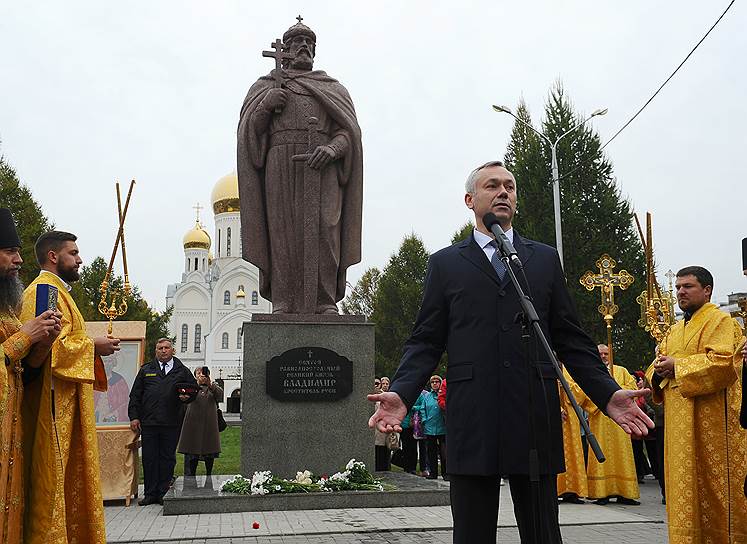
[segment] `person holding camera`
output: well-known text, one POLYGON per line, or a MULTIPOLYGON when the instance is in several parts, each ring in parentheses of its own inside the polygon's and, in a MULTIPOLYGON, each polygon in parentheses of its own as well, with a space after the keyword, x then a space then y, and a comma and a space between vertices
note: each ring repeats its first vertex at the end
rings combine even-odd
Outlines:
POLYGON ((215 457, 219 456, 221 449, 217 411, 219 402, 223 401, 223 391, 220 386, 211 380, 209 367, 203 366, 197 376, 197 381, 199 388, 195 400, 187 406, 178 446, 177 451, 185 455, 185 476, 195 476, 199 461, 204 461, 207 476, 211 476, 215 457))

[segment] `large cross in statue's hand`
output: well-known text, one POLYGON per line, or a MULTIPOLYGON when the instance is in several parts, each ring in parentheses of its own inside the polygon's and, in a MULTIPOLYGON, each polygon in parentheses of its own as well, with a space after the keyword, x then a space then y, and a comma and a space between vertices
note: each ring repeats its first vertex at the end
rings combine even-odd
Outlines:
MULTIPOLYGON (((275 88, 282 88, 283 80, 281 72, 283 60, 294 58, 293 53, 281 51, 284 45, 279 38, 270 44, 274 51, 262 51, 262 56, 276 59, 275 60, 275 69, 273 73, 273 76, 275 80, 275 88)), ((275 113, 280 113, 280 108, 276 108, 275 113)))

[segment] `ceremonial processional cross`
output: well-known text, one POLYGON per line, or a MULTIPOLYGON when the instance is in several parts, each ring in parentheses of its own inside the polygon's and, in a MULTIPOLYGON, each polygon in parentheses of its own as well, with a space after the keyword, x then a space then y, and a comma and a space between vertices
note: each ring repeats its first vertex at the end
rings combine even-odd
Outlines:
POLYGON ((610 374, 613 372, 613 356, 611 326, 614 316, 619 309, 614 300, 614 291, 615 287, 625 290, 634 282, 633 276, 623 269, 618 274, 612 273, 617 264, 617 262, 605 253, 595 263, 599 270, 598 274, 588 271, 580 278, 580 282, 588 291, 592 291, 598 286, 601 290, 601 304, 597 307, 607 326, 607 340, 609 351, 610 374))
POLYGON ((116 182, 116 192, 118 212, 118 229, 113 250, 105 277, 100 286, 101 298, 97 310, 109 320, 107 334, 112 337, 113 329, 113 320, 125 314, 128 310, 127 299, 131 293, 131 285, 129 280, 125 242, 125 233, 124 226, 132 192, 136 181, 132 179, 124 206, 122 206, 122 202, 119 182, 116 182), (116 255, 121 244, 124 278, 124 283, 122 289, 111 289, 110 280, 116 255), (111 291, 111 303, 107 302, 110 289, 111 291))

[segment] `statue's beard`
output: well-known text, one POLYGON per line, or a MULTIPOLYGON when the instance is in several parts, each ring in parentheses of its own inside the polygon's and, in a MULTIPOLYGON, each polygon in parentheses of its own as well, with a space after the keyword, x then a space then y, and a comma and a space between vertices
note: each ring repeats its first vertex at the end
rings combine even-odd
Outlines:
POLYGON ((0 276, 0 312, 16 312, 20 311, 23 297, 24 286, 20 279, 16 274, 0 276))

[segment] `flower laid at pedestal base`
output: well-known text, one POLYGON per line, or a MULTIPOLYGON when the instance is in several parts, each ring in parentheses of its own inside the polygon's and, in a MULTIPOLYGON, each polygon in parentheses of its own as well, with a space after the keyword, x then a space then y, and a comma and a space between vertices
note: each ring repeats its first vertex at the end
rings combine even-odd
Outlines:
POLYGON ((289 480, 277 477, 269 471, 258 471, 253 474, 251 480, 238 475, 227 481, 221 486, 221 491, 240 494, 262 495, 284 493, 299 493, 349 491, 381 491, 394 489, 393 485, 384 485, 381 480, 375 478, 362 462, 351 459, 347 464, 343 472, 338 472, 329 477, 325 475, 318 478, 307 470, 297 473, 295 479, 289 480))

